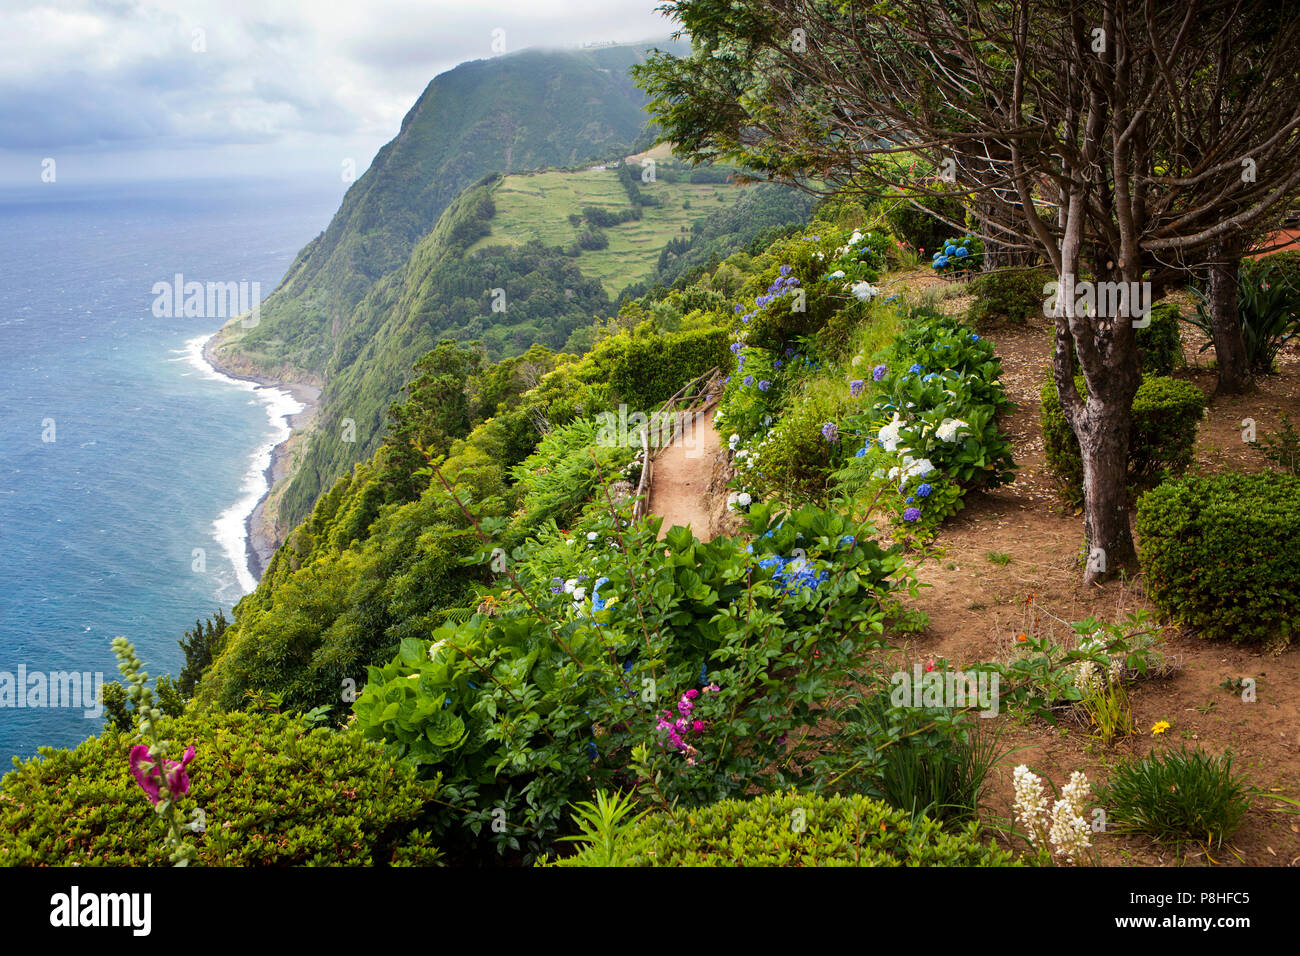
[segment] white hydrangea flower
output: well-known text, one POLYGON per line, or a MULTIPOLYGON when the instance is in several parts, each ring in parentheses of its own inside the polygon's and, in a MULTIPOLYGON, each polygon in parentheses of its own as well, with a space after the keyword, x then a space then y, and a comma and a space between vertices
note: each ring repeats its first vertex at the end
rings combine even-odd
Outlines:
POLYGON ((572 592, 575 604, 577 604, 584 600, 586 595, 586 588, 578 585, 572 592))
POLYGON ((863 234, 856 229, 849 240, 849 245, 855 245, 863 239, 863 234))
POLYGON ((956 441, 960 432, 965 429, 969 428, 968 423, 962 420, 949 418, 944 420, 939 426, 936 432, 937 437, 946 442, 951 443, 956 441))
POLYGON ((891 422, 880 429, 877 436, 884 450, 894 453, 897 449, 900 438, 900 430, 906 424, 896 412, 891 422))
POLYGON ((879 294, 880 290, 869 283, 869 282, 864 281, 855 283, 851 287, 852 294, 861 301, 867 301, 879 294))
POLYGON ((743 492, 739 494, 737 501, 741 507, 749 507, 752 503, 752 498, 750 494, 746 492, 743 492))
POLYGON ((446 640, 439 640, 430 645, 429 652, 429 656, 431 660, 436 659, 437 654, 446 644, 446 640))
POLYGON ((590 542, 594 542, 598 540, 598 533, 593 531, 587 534, 587 540, 590 542))
POLYGON ((577 579, 569 579, 565 581, 564 588, 564 592, 572 594, 577 586, 577 579))
POLYGON ((843 270, 837 270, 830 274, 829 278, 838 279, 845 278, 846 274, 843 270))

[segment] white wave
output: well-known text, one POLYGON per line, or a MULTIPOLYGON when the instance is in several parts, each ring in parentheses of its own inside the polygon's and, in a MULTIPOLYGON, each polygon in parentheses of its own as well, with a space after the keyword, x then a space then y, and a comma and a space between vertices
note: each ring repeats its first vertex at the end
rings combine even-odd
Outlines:
POLYGON ((256 582, 248 563, 247 548, 247 520, 269 488, 265 473, 270 464, 274 448, 289 438, 292 432, 287 419, 307 408, 287 390, 259 385, 253 382, 230 377, 211 366, 203 356, 203 346, 214 336, 205 335, 185 342, 185 356, 204 378, 219 380, 252 393, 255 399, 263 404, 271 430, 270 437, 260 445, 251 457, 249 467, 241 484, 241 497, 213 522, 214 536, 233 567, 241 596, 254 590, 256 582))

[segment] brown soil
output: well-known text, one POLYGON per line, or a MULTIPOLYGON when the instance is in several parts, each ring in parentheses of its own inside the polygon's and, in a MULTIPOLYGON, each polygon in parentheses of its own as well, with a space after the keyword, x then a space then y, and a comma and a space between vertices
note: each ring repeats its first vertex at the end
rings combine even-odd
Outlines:
POLYGON ((711 488, 714 471, 723 454, 713 423, 713 409, 693 416, 679 435, 655 457, 648 507, 650 512, 664 518, 659 532, 662 538, 672 526, 688 526, 700 540, 710 540, 715 534, 711 488))

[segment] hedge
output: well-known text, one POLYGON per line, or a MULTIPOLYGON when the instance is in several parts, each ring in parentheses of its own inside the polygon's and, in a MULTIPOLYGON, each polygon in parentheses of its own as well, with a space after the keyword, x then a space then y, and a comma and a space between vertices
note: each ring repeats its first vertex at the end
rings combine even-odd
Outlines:
POLYGON ((652 412, 692 379, 714 367, 724 367, 729 360, 729 334, 723 326, 661 335, 612 338, 600 344, 592 355, 592 369, 587 374, 594 380, 605 380, 632 411, 652 412))
POLYGON ((1262 642, 1271 647, 1286 647, 1300 628, 1300 478, 1269 472, 1250 475, 1230 472, 1214 476, 1189 476, 1166 483, 1144 495, 1139 503, 1136 528, 1141 544, 1139 559, 1148 580, 1147 589, 1152 601, 1174 620, 1196 629, 1202 637, 1244 642, 1262 642))
MULTIPOLYGON (((860 794, 827 796, 785 791, 748 800, 725 800, 702 808, 676 811, 675 818, 663 812, 645 817, 622 834, 616 844, 617 857, 624 866, 835 866, 1020 866, 1009 851, 981 842, 976 823, 950 833, 925 816, 914 820, 908 814, 860 794)), ((556 862, 560 866, 592 866, 591 849, 556 862)))
POLYGON ((1149 315, 1150 325, 1134 330, 1140 355, 1141 369, 1144 375, 1167 376, 1175 369, 1185 365, 1180 334, 1181 314, 1176 304, 1169 302, 1159 302, 1152 305, 1149 315))
MULTIPOLYGON (((438 855, 414 827, 433 790, 417 780, 414 769, 394 762, 357 731, 311 730, 301 718, 231 712, 168 718, 160 725, 165 734, 182 746, 194 745, 197 753, 188 767, 190 791, 180 802, 187 820, 195 807, 203 808, 207 832, 194 836, 200 865, 363 865, 434 861, 438 855)), ((0 782, 0 865, 167 866, 158 816, 128 768, 128 753, 137 740, 132 734, 109 731, 72 749, 40 748, 39 756, 20 762, 0 782)))
MULTIPOLYGON (((1149 489, 1169 476, 1182 473, 1192 461, 1197 428, 1206 406, 1205 395, 1192 383, 1161 376, 1148 376, 1140 385, 1133 402, 1128 471, 1128 483, 1134 492, 1149 489)), ((1083 466, 1078 442, 1061 409, 1055 384, 1049 380, 1041 389, 1041 418, 1047 463, 1063 484, 1063 494, 1077 505, 1083 500, 1083 466)), ((1085 394, 1084 381, 1081 375, 1075 380, 1080 396, 1085 394)))

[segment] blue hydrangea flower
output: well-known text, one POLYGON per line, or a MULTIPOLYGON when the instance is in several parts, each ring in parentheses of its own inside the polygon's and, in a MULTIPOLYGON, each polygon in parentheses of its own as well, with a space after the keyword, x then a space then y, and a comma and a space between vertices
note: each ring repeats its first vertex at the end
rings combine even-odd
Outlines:
POLYGON ((736 304, 733 309, 734 314, 740 314, 744 311, 744 307, 740 304, 736 304))
POLYGON ((886 364, 881 364, 874 367, 872 374, 873 380, 877 382, 881 381, 888 372, 888 368, 886 364))
POLYGON ((904 515, 904 520, 908 522, 915 522, 920 519, 922 512, 916 507, 906 508, 904 515))
POLYGON ((822 427, 821 431, 824 437, 829 443, 835 443, 838 439, 838 429, 836 423, 832 422, 828 422, 822 427))
POLYGON ((928 497, 932 490, 931 484, 926 483, 922 483, 916 490, 917 495, 923 498, 928 497))
POLYGON ((970 337, 970 341, 975 342, 980 341, 981 337, 977 334, 972 333, 970 337))
POLYGON ((748 387, 753 384, 753 376, 749 375, 744 378, 743 382, 744 386, 748 387))
POLYGON ((923 366, 919 363, 915 363, 907 370, 913 374, 920 374, 924 372, 923 366))
POLYGON ((955 255, 959 258, 965 258, 969 253, 968 249, 964 247, 960 247, 956 249, 955 255))
POLYGON ((868 446, 864 446, 855 453, 855 457, 863 457, 867 454, 868 446))
POLYGON ((760 391, 767 391, 771 386, 771 382, 766 380, 762 380, 758 382, 758 387, 760 391))
POLYGON ((856 397, 860 395, 865 386, 864 380, 853 380, 849 382, 851 396, 856 397))

